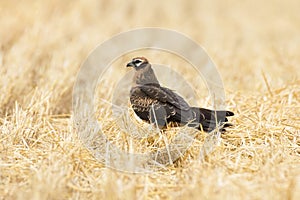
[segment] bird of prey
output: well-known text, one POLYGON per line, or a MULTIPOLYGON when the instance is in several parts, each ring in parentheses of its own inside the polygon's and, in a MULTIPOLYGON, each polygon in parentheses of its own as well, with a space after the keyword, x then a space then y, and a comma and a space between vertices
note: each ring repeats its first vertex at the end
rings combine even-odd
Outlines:
POLYGON ((151 66, 151 65, 145 57, 137 57, 132 59, 132 61, 127 64, 127 67, 133 67, 135 71, 132 87, 130 91, 130 103, 135 113, 139 118, 160 128, 165 128, 169 122, 173 122, 179 125, 186 125, 208 132, 215 130, 217 126, 222 132, 226 130, 225 129, 233 124, 228 123, 227 117, 235 115, 230 111, 217 111, 196 107, 192 107, 180 96, 170 89, 161 86, 151 66))

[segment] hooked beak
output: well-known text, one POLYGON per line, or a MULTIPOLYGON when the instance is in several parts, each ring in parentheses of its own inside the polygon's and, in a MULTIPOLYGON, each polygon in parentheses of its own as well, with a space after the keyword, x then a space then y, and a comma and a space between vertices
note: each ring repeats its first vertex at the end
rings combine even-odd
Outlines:
POLYGON ((126 67, 134 67, 134 64, 132 62, 128 62, 130 63, 127 63, 126 67))

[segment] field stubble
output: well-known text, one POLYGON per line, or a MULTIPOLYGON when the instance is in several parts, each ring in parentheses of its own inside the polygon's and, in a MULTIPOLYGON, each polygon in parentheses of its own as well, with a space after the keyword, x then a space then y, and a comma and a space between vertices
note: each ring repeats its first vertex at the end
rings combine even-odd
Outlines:
MULTIPOLYGON (((299 69, 300 35, 299 1, 282 2, 278 1, 252 2, 254 1, 237 2, 232 0, 224 2, 199 1, 195 2, 190 1, 179 6, 172 2, 157 3, 151 2, 146 8, 160 11, 145 13, 143 4, 136 1, 119 6, 118 2, 96 1, 91 0, 88 5, 83 1, 48 2, 46 7, 41 1, 20 2, 10 1, 0 3, 0 75, 0 199, 83 199, 87 198, 98 199, 102 198, 119 199, 161 199, 300 199, 300 92, 299 69), (179 30, 190 36, 205 47, 217 65, 224 82, 228 107, 237 114, 231 121, 236 125, 225 134, 216 149, 203 160, 197 160, 202 138, 200 137, 178 162, 152 174, 131 174, 119 172, 105 167, 90 154, 78 138, 72 127, 72 117, 71 106, 73 85, 80 65, 95 45, 115 34, 139 26, 155 26, 179 30)), ((145 56, 157 63, 165 63, 178 68, 181 63, 165 53, 143 52, 145 56)), ((126 137, 107 125, 107 136, 116 143, 127 142, 126 137)), ((125 64, 134 52, 115 61, 125 71, 125 64)), ((210 106, 205 98, 205 93, 199 92, 198 105, 210 106)), ((105 107, 99 116, 99 120, 108 121, 110 114, 105 107)), ((107 84, 100 88, 99 96, 103 91, 108 93, 113 89, 107 84)), ((193 84, 193 74, 184 70, 183 75, 193 84)), ((153 150, 153 146, 145 144, 145 149, 153 150)))

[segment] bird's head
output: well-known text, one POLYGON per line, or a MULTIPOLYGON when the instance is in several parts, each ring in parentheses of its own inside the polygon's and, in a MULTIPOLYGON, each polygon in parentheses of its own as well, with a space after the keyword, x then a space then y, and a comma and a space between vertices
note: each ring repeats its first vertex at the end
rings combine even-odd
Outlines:
POLYGON ((144 57, 135 57, 137 58, 133 58, 131 62, 127 63, 126 67, 127 66, 128 67, 132 67, 136 69, 137 70, 142 69, 148 65, 149 64, 148 60, 144 57))
POLYGON ((159 84, 159 83, 152 68, 151 69, 151 65, 145 57, 135 57, 137 58, 133 58, 131 62, 127 63, 126 67, 133 67, 135 70, 133 81, 135 85, 154 84, 160 85, 159 84))

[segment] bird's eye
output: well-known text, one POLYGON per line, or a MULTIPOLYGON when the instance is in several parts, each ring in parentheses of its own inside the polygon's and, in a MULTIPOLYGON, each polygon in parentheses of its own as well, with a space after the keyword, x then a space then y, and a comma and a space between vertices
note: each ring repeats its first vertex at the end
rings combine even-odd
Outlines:
POLYGON ((143 62, 140 60, 136 60, 133 62, 137 64, 143 62))

